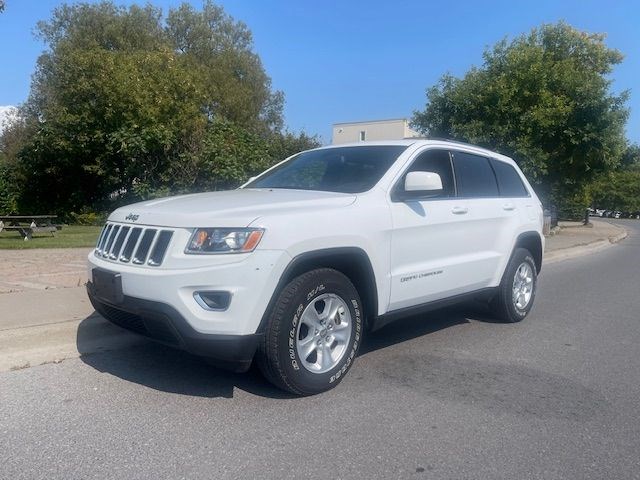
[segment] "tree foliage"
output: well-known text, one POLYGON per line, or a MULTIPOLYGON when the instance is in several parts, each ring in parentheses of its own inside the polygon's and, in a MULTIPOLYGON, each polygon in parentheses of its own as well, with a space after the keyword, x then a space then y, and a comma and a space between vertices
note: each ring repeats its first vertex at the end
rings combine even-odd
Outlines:
POLYGON ((52 19, 38 24, 37 33, 49 48, 39 57, 28 101, 21 110, 23 120, 14 135, 21 141, 2 142, 4 155, 16 165, 22 182, 20 208, 25 211, 80 211, 83 207, 108 208, 113 200, 124 202, 165 193, 235 187, 252 174, 281 159, 272 157, 273 146, 281 142, 308 148, 317 144, 315 138, 281 133, 283 95, 271 89, 271 82, 252 46, 252 35, 246 26, 225 14, 222 8, 207 0, 200 11, 186 4, 164 13, 152 5, 123 7, 111 3, 64 5, 54 10, 52 19))
POLYGON ((628 113, 625 105, 628 93, 612 94, 609 76, 613 67, 623 61, 620 52, 608 48, 604 42, 604 35, 581 32, 560 21, 556 24, 545 25, 511 41, 503 40, 485 52, 483 66, 471 69, 462 79, 445 74, 437 84, 427 90, 427 104, 425 109, 414 113, 413 126, 430 135, 448 137, 489 147, 514 157, 528 177, 549 201, 573 195, 594 175, 612 168, 619 163, 625 147, 624 126, 628 113))
POLYGON ((640 170, 618 170, 600 176, 588 186, 588 191, 591 203, 594 207, 631 212, 636 212, 640 211, 640 170))
POLYGON ((640 212, 640 146, 634 144, 628 146, 623 155, 620 167, 613 171, 598 175, 585 189, 588 198, 589 204, 595 208, 599 208, 631 212, 640 212))
POLYGON ((626 149, 622 156, 621 163, 621 168, 629 170, 640 170, 640 145, 634 144, 630 144, 626 149))

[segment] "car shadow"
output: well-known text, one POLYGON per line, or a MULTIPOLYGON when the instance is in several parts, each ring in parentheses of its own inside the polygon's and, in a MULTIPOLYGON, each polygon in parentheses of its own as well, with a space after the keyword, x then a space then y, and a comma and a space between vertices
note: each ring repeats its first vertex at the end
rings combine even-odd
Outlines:
POLYGON ((407 317, 393 322, 374 332, 367 332, 359 352, 359 357, 371 352, 385 348, 413 339, 434 333, 457 325, 466 324, 473 320, 488 323, 501 323, 497 320, 492 318, 487 308, 479 302, 470 301, 462 304, 407 317))
MULTIPOLYGON (((81 360, 87 365, 101 372, 160 391, 191 396, 233 398, 235 388, 258 396, 281 399, 298 398, 275 387, 265 380, 255 365, 246 373, 234 373, 211 366, 202 358, 156 343, 112 325, 95 312, 79 324, 76 341, 81 360)), ((470 318, 482 320, 475 305, 464 305, 440 310, 399 320, 376 331, 367 333, 360 348, 359 356, 458 325, 468 323, 470 318)))

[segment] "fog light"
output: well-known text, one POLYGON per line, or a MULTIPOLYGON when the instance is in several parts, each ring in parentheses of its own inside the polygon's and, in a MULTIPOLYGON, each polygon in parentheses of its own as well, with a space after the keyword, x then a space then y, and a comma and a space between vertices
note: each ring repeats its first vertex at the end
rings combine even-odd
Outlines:
POLYGON ((231 298, 231 293, 223 291, 200 291, 194 293, 194 298, 196 301, 203 309, 213 311, 225 311, 229 306, 231 298))

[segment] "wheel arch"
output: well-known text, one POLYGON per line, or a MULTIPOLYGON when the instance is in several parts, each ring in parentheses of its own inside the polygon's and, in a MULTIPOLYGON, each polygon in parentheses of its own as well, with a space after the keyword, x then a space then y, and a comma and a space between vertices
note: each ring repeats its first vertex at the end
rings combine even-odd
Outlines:
POLYGON ((537 273, 539 274, 541 270, 543 256, 542 245, 542 241, 539 233, 535 231, 529 231, 520 234, 517 238, 514 248, 524 248, 528 250, 532 255, 534 259, 537 273))
POLYGON ((292 280, 305 272, 319 268, 332 268, 342 273, 349 278, 356 288, 364 305, 365 323, 368 327, 377 315, 378 309, 378 302, 377 285, 373 268, 369 257, 365 251, 358 247, 337 247, 306 252, 294 257, 286 267, 279 280, 260 322, 257 333, 264 333, 268 317, 282 289, 292 280))

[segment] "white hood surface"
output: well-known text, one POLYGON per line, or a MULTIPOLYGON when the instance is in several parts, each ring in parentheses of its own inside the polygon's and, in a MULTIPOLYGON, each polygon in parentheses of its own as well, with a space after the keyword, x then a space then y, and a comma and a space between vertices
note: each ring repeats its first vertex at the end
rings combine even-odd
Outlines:
POLYGON ((163 198, 134 204, 119 208, 110 215, 109 220, 134 224, 191 228, 196 227, 243 227, 247 226, 262 216, 283 213, 289 214, 296 211, 305 210, 316 211, 344 207, 354 203, 356 195, 330 192, 281 189, 236 189, 238 190, 211 192, 163 198))

